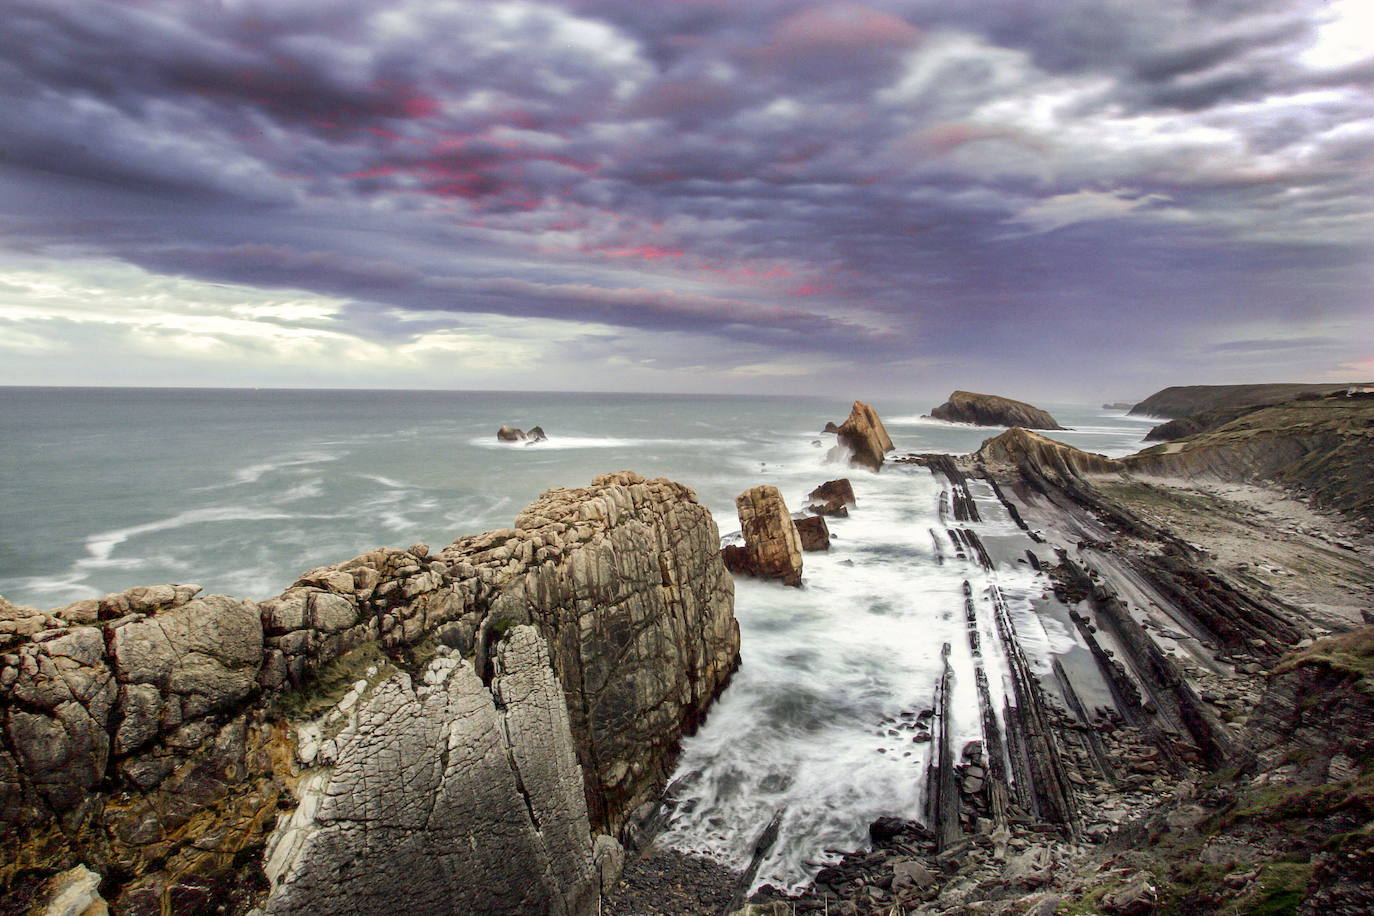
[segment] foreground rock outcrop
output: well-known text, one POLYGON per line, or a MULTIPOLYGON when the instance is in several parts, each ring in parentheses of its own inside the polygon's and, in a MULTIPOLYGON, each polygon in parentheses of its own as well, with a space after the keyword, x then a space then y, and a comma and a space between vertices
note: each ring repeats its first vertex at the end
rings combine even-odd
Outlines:
POLYGON ((716 524, 685 486, 623 472, 598 478, 588 489, 551 490, 523 512, 513 528, 460 539, 443 551, 383 549, 307 573, 282 595, 261 603, 219 596, 195 597, 195 587, 141 589, 53 612, 0 607, 0 841, 6 850, 0 890, 10 901, 37 901, 58 874, 83 864, 97 875, 112 912, 393 913, 400 902, 413 913, 596 913, 603 884, 618 870, 621 832, 634 810, 658 797, 674 762, 679 738, 696 727, 738 663, 732 581, 719 560, 716 524))
POLYGON ((737 495, 736 502, 744 544, 727 546, 720 552, 725 565, 734 574, 777 579, 790 586, 800 586, 803 566, 801 537, 779 490, 775 486, 761 485, 737 495))
POLYGON ((851 466, 864 467, 874 471, 880 470, 886 454, 896 448, 876 411, 869 405, 855 400, 848 418, 836 430, 839 445, 831 453, 832 460, 847 452, 851 466))
POLYGON ((932 410, 931 416, 936 419, 985 426, 1023 427, 1029 429, 1060 430, 1064 429, 1049 413, 1027 403, 1003 397, 959 390, 952 393, 946 402, 932 410))

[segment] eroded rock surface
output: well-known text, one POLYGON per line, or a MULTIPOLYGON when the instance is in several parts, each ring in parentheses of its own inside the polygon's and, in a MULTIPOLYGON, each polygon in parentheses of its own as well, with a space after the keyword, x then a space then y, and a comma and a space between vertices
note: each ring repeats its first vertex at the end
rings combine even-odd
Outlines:
POLYGON ((886 453, 894 450, 894 445, 877 413, 871 406, 860 401, 854 401, 849 417, 837 428, 838 448, 848 453, 851 466, 865 467, 876 472, 881 469, 886 453))
POLYGON ((778 579, 790 586, 800 586, 803 566, 801 538, 778 488, 768 485, 761 485, 745 491, 735 498, 745 544, 741 546, 728 546, 721 551, 722 558, 731 572, 742 575, 778 579))
POLYGON ((941 420, 987 426, 1021 427, 1031 429, 1059 430, 1064 429, 1048 412, 1024 402, 1004 397, 958 390, 952 393, 946 402, 932 410, 931 416, 941 420))
POLYGON ((275 878, 271 907, 283 912, 361 912, 360 906, 412 912, 594 912, 602 883, 613 880, 621 857, 615 837, 631 811, 661 791, 682 735, 695 727, 738 663, 732 581, 720 562, 716 524, 685 486, 623 472, 598 478, 589 488, 548 491, 507 529, 460 539, 444 550, 383 548, 306 574, 278 597, 260 603, 214 595, 197 599, 194 585, 135 590, 49 612, 0 604, 0 840, 8 854, 0 869, 0 893, 33 899, 50 877, 82 863, 97 874, 113 913, 243 912, 261 904, 275 878))
POLYGON ((851 482, 846 477, 823 483, 808 494, 809 505, 807 510, 816 514, 837 517, 847 517, 849 507, 857 503, 851 482))
POLYGON ((417 681, 399 671, 378 686, 338 738, 337 760, 310 803, 314 816, 291 826, 293 848, 265 909, 268 914, 391 914, 402 899, 408 912, 492 914, 596 914, 601 894, 583 791, 562 690, 552 672, 545 642, 531 626, 516 626, 498 646, 497 675, 488 688, 468 662, 446 651, 427 665, 417 681))
POLYGON ((806 552, 827 550, 830 545, 830 533, 824 518, 818 515, 814 515, 794 520, 801 542, 802 550, 806 552))

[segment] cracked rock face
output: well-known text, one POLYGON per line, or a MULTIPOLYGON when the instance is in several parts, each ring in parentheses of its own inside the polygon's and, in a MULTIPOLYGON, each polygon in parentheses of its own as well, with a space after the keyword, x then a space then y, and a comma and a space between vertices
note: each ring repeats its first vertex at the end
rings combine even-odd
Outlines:
POLYGON ((736 504, 745 543, 743 547, 729 546, 721 551, 722 558, 729 569, 736 574, 778 579, 788 586, 800 586, 802 573, 802 539, 779 490, 772 485, 762 485, 747 490, 736 497, 736 504))
POLYGON ((598 478, 589 488, 551 490, 524 511, 513 528, 460 539, 444 550, 386 548, 304 574, 280 596, 263 602, 197 594, 195 585, 141 588, 47 612, 0 603, 0 842, 9 853, 0 870, 0 894, 35 893, 48 878, 82 863, 104 878, 112 913, 187 912, 210 906, 233 914, 267 904, 272 912, 394 912, 400 899, 408 912, 591 914, 620 869, 618 834, 630 812, 661 792, 683 735, 696 727, 738 663, 739 631, 733 615, 733 583, 719 560, 717 527, 688 488, 623 472, 598 478))
POLYGON ((496 657, 497 675, 489 689, 469 662, 445 652, 426 667, 417 683, 400 671, 378 686, 340 736, 337 762, 299 809, 314 813, 288 825, 291 850, 265 909, 268 914, 392 914, 403 899, 407 913, 488 913, 589 914, 599 911, 600 888, 579 768, 573 749, 564 695, 552 672, 545 642, 531 626, 517 626, 501 640, 496 657))

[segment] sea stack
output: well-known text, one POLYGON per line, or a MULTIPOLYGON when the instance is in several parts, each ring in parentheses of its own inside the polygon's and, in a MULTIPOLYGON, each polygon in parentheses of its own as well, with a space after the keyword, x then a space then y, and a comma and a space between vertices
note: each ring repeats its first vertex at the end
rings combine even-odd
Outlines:
POLYGON ((984 426, 1021 427, 1027 429, 1065 430, 1048 412, 1027 403, 999 396, 956 390, 951 394, 946 402, 933 410, 930 415, 935 419, 984 426))
POLYGON ((851 466, 865 467, 876 472, 881 468, 886 453, 893 450, 894 446, 878 414, 871 406, 856 400, 846 421, 837 428, 837 437, 840 445, 849 452, 851 466))
POLYGON ((779 490, 775 486, 761 485, 745 491, 735 498, 745 544, 741 546, 728 546, 722 550, 721 555, 727 569, 736 574, 778 579, 788 586, 800 586, 802 571, 802 546, 801 537, 779 490))

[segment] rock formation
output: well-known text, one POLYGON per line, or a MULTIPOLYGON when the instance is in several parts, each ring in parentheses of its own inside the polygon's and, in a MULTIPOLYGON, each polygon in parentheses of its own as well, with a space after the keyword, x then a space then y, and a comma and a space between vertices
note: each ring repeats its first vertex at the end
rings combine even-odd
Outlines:
POLYGON ((1130 414, 1172 419, 1219 408, 1253 407, 1284 402, 1305 395, 1323 396, 1348 387, 1346 383, 1280 383, 1274 384, 1176 386, 1163 389, 1131 407, 1130 414))
POLYGON ((874 471, 880 470, 886 453, 893 450, 894 446, 878 414, 871 406, 855 400, 848 418, 837 429, 838 446, 831 453, 832 460, 845 451, 849 453, 849 463, 853 466, 865 467, 874 471))
POLYGON ((223 912, 318 913, 423 912, 595 914, 603 886, 618 871, 620 833, 632 811, 657 797, 673 764, 679 737, 695 728, 737 664, 739 635, 733 615, 733 584, 719 561, 717 527, 687 487, 621 471, 580 490, 550 490, 523 512, 513 528, 460 539, 443 551, 383 549, 307 573, 278 597, 262 602, 196 594, 195 586, 139 589, 47 613, 0 605, 0 836, 9 860, 0 869, 0 893, 21 901, 42 894, 53 876, 82 864, 98 873, 113 913, 191 912, 214 906, 223 912))
POLYGON ((1061 443, 1025 429, 1014 427, 998 436, 985 441, 974 455, 976 459, 986 465, 1020 467, 1029 463, 1041 472, 1057 478, 1103 473, 1118 473, 1122 470, 1117 462, 1099 454, 1085 452, 1067 444, 1061 443))
POLYGON ((523 442, 528 445, 547 440, 547 436, 540 426, 532 427, 528 432, 504 424, 497 430, 497 440, 505 442, 523 442))
POLYGON ((800 586, 803 566, 801 538, 779 490, 775 486, 763 485, 749 489, 736 497, 736 504, 744 540, 744 546, 727 546, 720 552, 726 567, 735 574, 778 579, 790 586, 800 586))
POLYGON ((945 403, 932 410, 931 415, 934 419, 984 426, 1022 427, 1029 429, 1060 430, 1065 429, 1047 412, 1024 402, 998 396, 975 393, 961 390, 953 392, 945 403))
POLYGON ((846 477, 834 480, 827 481, 809 493, 807 498, 811 502, 806 509, 814 514, 845 518, 848 514, 848 506, 855 505, 856 500, 851 483, 846 477))
POLYGON ((830 533, 824 518, 818 515, 813 515, 793 521, 800 539, 802 550, 808 552, 828 550, 830 545, 830 533))

